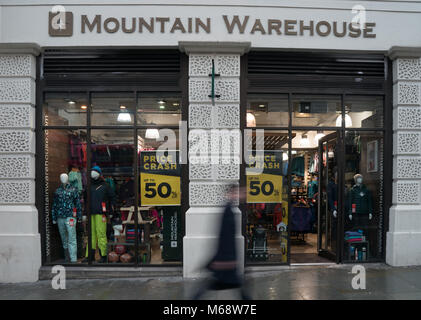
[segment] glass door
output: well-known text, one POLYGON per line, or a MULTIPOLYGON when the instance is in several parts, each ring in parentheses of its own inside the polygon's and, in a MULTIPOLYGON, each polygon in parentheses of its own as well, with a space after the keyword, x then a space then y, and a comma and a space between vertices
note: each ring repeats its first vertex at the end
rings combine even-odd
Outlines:
POLYGON ((338 263, 340 256, 339 252, 340 248, 340 238, 340 220, 342 211, 342 207, 340 201, 341 197, 338 186, 341 186, 341 160, 340 133, 339 131, 324 137, 319 140, 319 181, 318 204, 318 220, 317 224, 318 236, 318 251, 319 255, 327 258, 338 263))

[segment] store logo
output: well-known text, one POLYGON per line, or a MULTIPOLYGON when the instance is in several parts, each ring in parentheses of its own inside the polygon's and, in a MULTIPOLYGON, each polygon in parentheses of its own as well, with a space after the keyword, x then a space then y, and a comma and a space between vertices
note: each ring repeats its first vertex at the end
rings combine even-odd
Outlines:
POLYGON ((54 6, 49 13, 49 35, 53 37, 69 37, 73 35, 73 12, 67 12, 63 6, 54 6))

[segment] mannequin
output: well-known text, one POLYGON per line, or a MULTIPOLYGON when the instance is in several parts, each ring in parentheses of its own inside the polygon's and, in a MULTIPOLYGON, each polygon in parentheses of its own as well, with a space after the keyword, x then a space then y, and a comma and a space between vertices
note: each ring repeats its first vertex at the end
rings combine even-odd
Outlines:
POLYGON ((52 208, 52 216, 53 224, 58 224, 58 227, 65 255, 65 262, 69 262, 73 263, 77 262, 77 251, 76 228, 77 219, 80 223, 82 215, 81 205, 78 191, 69 182, 69 178, 67 174, 63 173, 60 176, 61 186, 55 191, 52 208))
MULTIPOLYGON (((107 217, 112 218, 113 210, 115 206, 115 194, 108 184, 104 180, 102 177, 102 172, 99 166, 94 166, 91 171, 90 204, 91 223, 92 247, 92 255, 94 258, 98 240, 98 245, 100 252, 101 258, 100 262, 106 262, 107 252, 107 217)), ((88 247, 87 245, 86 256, 88 258, 88 247)))
POLYGON ((363 183, 363 176, 360 174, 355 174, 354 179, 355 184, 350 190, 348 196, 348 216, 351 221, 355 220, 355 224, 360 226, 364 226, 368 223, 367 219, 371 220, 373 216, 373 211, 371 194, 370 192, 363 183))

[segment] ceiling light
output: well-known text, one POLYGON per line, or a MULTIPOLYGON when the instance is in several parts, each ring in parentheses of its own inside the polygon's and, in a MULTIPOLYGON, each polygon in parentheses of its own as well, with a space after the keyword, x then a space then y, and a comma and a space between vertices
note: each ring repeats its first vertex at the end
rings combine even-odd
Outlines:
POLYGON ((165 109, 165 105, 160 105, 159 108, 161 109, 165 109))
POLYGON ((87 106, 85 105, 81 105, 81 107, 80 108, 84 110, 88 109, 87 108, 87 106))
MULTIPOLYGON (((345 126, 347 127, 351 127, 352 125, 352 121, 351 117, 347 114, 345 114, 345 126)), ((336 125, 337 127, 341 127, 342 125, 342 115, 339 115, 336 120, 336 125)))
POLYGON ((177 106, 181 105, 177 102, 174 102, 172 105, 177 107, 177 106))
POLYGON ((265 104, 259 104, 259 106, 258 104, 259 108, 265 108, 265 104))
POLYGON ((164 104, 167 102, 164 100, 160 100, 159 99, 158 104, 164 104))
POLYGON ((126 106, 122 105, 120 105, 120 109, 126 109, 126 106))
POLYGON ((255 117, 252 113, 248 112, 247 115, 247 127, 256 127, 256 121, 255 117))
POLYGON ((77 104, 76 103, 76 102, 72 100, 70 100, 67 102, 71 105, 77 104))
POLYGON ((125 112, 120 112, 117 119, 118 122, 131 122, 132 120, 131 115, 129 113, 125 112))
POLYGON ((150 139, 156 139, 154 140, 158 139, 160 135, 159 134, 159 130, 155 128, 151 129, 147 129, 145 134, 145 138, 150 139))

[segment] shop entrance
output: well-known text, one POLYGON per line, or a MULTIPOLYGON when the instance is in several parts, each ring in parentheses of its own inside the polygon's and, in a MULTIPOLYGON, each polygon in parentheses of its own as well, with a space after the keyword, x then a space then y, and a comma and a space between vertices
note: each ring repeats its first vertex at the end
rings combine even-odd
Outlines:
POLYGON ((339 241, 341 229, 339 224, 341 208, 338 188, 342 162, 340 161, 341 145, 340 132, 333 131, 314 130, 310 131, 294 131, 291 146, 291 167, 289 171, 291 183, 290 194, 289 228, 290 242, 290 263, 320 263, 339 262, 340 255, 338 251, 340 247, 339 241))

